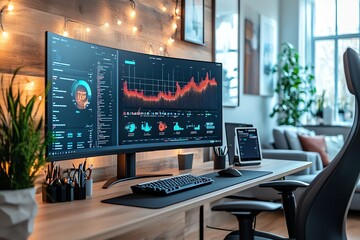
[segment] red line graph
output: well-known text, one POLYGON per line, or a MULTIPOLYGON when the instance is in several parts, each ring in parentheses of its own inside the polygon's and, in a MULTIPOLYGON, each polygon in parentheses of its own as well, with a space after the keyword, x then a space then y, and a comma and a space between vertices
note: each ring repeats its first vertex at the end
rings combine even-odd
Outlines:
POLYGON ((177 81, 176 84, 176 89, 175 93, 170 92, 164 93, 166 92, 160 92, 156 95, 154 96, 146 96, 143 91, 144 90, 136 90, 138 89, 130 90, 129 91, 128 86, 126 80, 124 83, 124 94, 129 97, 141 99, 144 101, 149 102, 158 102, 162 100, 162 99, 166 101, 175 101, 183 96, 187 93, 191 91, 191 90, 200 93, 204 91, 205 91, 208 86, 217 86, 217 82, 216 82, 215 78, 209 79, 209 77, 207 73, 206 76, 199 84, 196 84, 193 76, 191 79, 188 83, 181 88, 177 81))

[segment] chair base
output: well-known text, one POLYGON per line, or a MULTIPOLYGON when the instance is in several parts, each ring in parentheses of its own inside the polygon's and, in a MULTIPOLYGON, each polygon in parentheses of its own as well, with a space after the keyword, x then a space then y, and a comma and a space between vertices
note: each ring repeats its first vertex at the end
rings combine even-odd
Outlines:
MULTIPOLYGON (((266 232, 256 231, 255 229, 254 236, 254 240, 285 240, 289 238, 284 238, 280 236, 266 232)), ((234 231, 225 236, 224 240, 241 240, 241 238, 239 238, 240 234, 240 232, 241 231, 238 230, 234 231)))

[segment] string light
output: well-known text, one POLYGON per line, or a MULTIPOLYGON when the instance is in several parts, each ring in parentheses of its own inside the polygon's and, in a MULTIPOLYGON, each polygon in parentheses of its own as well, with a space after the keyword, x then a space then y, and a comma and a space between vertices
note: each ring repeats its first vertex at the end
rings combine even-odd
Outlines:
POLYGON ((67 37, 69 34, 67 30, 67 24, 69 19, 65 17, 64 20, 63 32, 63 36, 67 37))
POLYGON ((5 12, 5 10, 10 11, 12 11, 14 8, 14 6, 12 5, 10 0, 1 8, 0 13, 0 28, 2 32, 2 35, 4 38, 8 36, 8 34, 5 30, 3 23, 3 15, 5 12))
POLYGON ((138 30, 139 29, 135 26, 133 26, 132 29, 133 34, 135 34, 138 30))
POLYGON ((8 2, 7 10, 10 11, 12 11, 14 9, 14 5, 12 4, 10 0, 8 2))
POLYGON ((170 37, 168 40, 168 44, 171 44, 175 42, 173 41, 175 41, 173 37, 170 37))
POLYGON ((133 18, 136 16, 136 10, 135 12, 136 6, 136 5, 134 1, 135 0, 129 0, 131 4, 131 8, 130 17, 133 18))
MULTIPOLYGON (((75 20, 65 17, 64 18, 64 24, 63 28, 62 35, 66 37, 69 36, 68 27, 68 23, 74 23, 81 24, 81 23, 75 20)), ((85 29, 85 30, 88 34, 91 30, 92 29, 88 26, 83 26, 82 30, 83 29, 85 29)))
POLYGON ((175 9, 175 17, 176 19, 180 19, 180 11, 178 7, 179 0, 176 0, 175 9))
MULTIPOLYGON (((178 28, 177 19, 180 19, 180 9, 178 8, 179 4, 179 0, 173 0, 176 2, 173 14, 174 15, 170 16, 172 20, 170 24, 172 30, 171 36, 166 39, 162 46, 159 47, 159 51, 165 55, 166 54, 168 55, 167 47, 175 42, 176 37, 178 28)), ((3 21, 5 13, 13 10, 14 6, 11 2, 11 0, 8 0, 6 4, 0 9, 0 28, 2 37, 7 37, 9 32, 5 31, 3 21)), ((71 22, 82 24, 82 31, 84 31, 89 34, 93 28, 87 24, 86 25, 75 20, 70 19, 64 16, 64 24, 62 32, 62 36, 69 36, 69 27, 68 23, 71 22)), ((131 5, 130 18, 134 18, 136 15, 136 5, 135 0, 129 0, 131 5)), ((129 26, 133 34, 135 34, 139 31, 137 26, 129 26)), ((154 54, 154 49, 152 43, 148 43, 149 52, 154 54)), ((161 5, 159 8, 160 11, 167 12, 168 8, 164 5, 161 5)), ((117 16, 115 20, 117 25, 122 25, 124 24, 117 16)), ((105 22, 102 26, 109 28, 111 23, 105 22)), ((101 25, 96 25, 96 27, 101 27, 101 25)))
POLYGON ((152 44, 153 43, 147 42, 148 48, 149 48, 148 52, 149 54, 153 54, 154 50, 152 44))
POLYGON ((162 52, 163 55, 165 56, 169 56, 168 49, 167 51, 167 46, 165 43, 164 47, 160 46, 162 47, 159 47, 159 51, 162 52))

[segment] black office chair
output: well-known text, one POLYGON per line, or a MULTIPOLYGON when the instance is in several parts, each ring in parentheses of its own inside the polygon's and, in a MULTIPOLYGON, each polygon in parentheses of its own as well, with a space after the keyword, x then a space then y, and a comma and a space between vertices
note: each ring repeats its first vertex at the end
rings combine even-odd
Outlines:
MULTIPOLYGON (((296 188, 306 186, 299 182, 290 181, 290 186, 287 185, 288 180, 271 182, 261 185, 265 187, 273 187, 283 194, 284 210, 288 228, 289 238, 298 240, 307 239, 323 239, 332 240, 347 239, 345 224, 349 207, 360 173, 360 157, 358 153, 360 148, 360 121, 359 117, 360 85, 360 55, 350 47, 344 53, 343 58, 345 73, 348 89, 351 94, 355 95, 355 111, 354 122, 349 135, 343 147, 334 159, 311 183, 304 192, 299 201, 296 209, 293 192, 296 188)), ((240 231, 229 234, 226 238, 231 239, 253 239, 285 239, 278 236, 267 233, 255 231, 252 226, 255 216, 262 211, 272 211, 280 208, 279 204, 266 202, 248 201, 243 202, 232 202, 224 203, 213 206, 212 210, 217 211, 229 211, 239 219, 240 231)))

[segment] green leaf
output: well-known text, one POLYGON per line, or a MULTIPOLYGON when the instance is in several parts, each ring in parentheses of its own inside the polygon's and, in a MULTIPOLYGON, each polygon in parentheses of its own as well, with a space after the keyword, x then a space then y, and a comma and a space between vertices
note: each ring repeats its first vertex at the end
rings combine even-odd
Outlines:
MULTIPOLYGON (((37 96, 33 96, 23 99, 21 90, 19 86, 15 89, 15 80, 20 68, 15 70, 8 87, 4 79, 4 75, 1 76, 1 83, 3 87, 1 93, 3 101, 0 104, 0 190, 5 189, 19 189, 32 187, 39 171, 46 161, 45 154, 46 146, 52 142, 52 136, 48 132, 43 138, 43 116, 36 121, 34 117, 38 112, 40 102, 37 101, 37 96)), ((48 92, 48 86, 45 91, 48 92)))
POLYGON ((308 65, 302 66, 299 60, 300 56, 292 44, 288 43, 282 43, 280 51, 278 55, 278 62, 273 69, 274 73, 277 73, 278 79, 276 86, 275 92, 278 93, 281 98, 278 103, 274 106, 270 117, 278 116, 278 124, 282 125, 284 124, 295 125, 299 125, 301 117, 304 113, 309 112, 314 101, 316 92, 314 75, 312 73, 313 67, 308 65))

